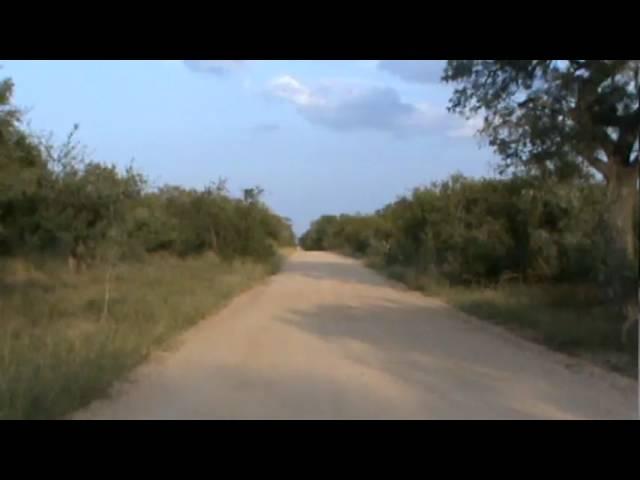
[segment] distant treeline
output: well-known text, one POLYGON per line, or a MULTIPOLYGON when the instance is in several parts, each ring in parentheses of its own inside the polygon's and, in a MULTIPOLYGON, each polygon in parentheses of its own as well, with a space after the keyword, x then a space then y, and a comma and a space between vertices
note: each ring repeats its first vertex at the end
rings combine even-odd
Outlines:
POLYGON ((501 179, 473 179, 457 174, 442 182, 415 189, 411 195, 402 197, 371 215, 356 215, 324 216, 313 222, 310 228, 300 239, 301 247, 310 250, 331 250, 366 258, 383 266, 400 266, 414 269, 417 273, 430 275, 452 284, 495 284, 501 281, 546 282, 597 282, 606 272, 609 239, 606 218, 606 185, 591 178, 557 181, 524 175, 501 179))
POLYGON ((84 151, 74 140, 75 129, 62 145, 54 146, 50 140, 27 131, 21 124, 21 112, 11 104, 13 85, 9 79, 0 82, 0 256, 31 255, 58 255, 67 257, 73 269, 89 263, 122 260, 153 252, 165 251, 182 256, 211 251, 223 258, 248 257, 263 260, 272 257, 279 246, 294 245, 295 239, 289 220, 274 214, 260 199, 262 191, 259 187, 246 189, 241 199, 230 196, 223 182, 212 183, 210 187, 199 190, 172 186, 152 189, 143 175, 132 168, 121 171, 114 167, 88 160, 84 151))

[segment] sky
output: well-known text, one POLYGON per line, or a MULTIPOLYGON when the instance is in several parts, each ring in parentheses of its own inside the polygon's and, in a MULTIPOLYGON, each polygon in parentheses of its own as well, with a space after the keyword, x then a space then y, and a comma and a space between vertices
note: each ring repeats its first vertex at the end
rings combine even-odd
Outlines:
POLYGON ((154 185, 173 184, 198 188, 225 177, 231 192, 238 195, 242 188, 259 185, 265 190, 264 201, 278 213, 292 219, 296 234, 302 234, 313 220, 323 214, 372 212, 414 188, 459 172, 472 176, 490 175, 494 154, 473 134, 479 125, 478 119, 467 120, 445 111, 452 88, 438 81, 445 62, 424 60, 308 60, 273 61, 223 60, 91 61, 0 61, 0 78, 11 77, 15 84, 14 103, 27 111, 26 120, 34 131, 53 134, 59 142, 78 124, 78 140, 86 146, 94 160, 124 167, 132 162, 154 185))

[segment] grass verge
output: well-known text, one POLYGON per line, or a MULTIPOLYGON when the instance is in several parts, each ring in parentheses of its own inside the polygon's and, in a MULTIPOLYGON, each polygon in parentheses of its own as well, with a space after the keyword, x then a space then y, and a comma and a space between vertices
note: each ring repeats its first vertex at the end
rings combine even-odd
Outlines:
POLYGON ((621 328, 623 321, 612 307, 602 302, 596 288, 592 286, 562 285, 530 285, 508 284, 492 288, 464 287, 453 287, 398 267, 383 268, 375 264, 368 265, 387 276, 427 295, 440 298, 455 308, 481 319, 500 325, 521 336, 547 346, 552 349, 583 358, 595 364, 636 379, 638 372, 638 331, 629 332, 629 341, 624 345, 621 339, 621 328))
POLYGON ((226 264, 211 256, 183 259, 167 256, 156 256, 139 263, 121 265, 113 270, 107 316, 103 316, 104 308, 106 269, 98 268, 79 274, 71 274, 62 263, 44 263, 34 267, 31 263, 16 261, 3 264, 0 273, 0 419, 47 419, 60 418, 105 395, 114 381, 145 360, 151 351, 166 345, 168 340, 222 306, 233 297, 278 270, 283 260, 279 257, 266 265, 244 260, 226 264))

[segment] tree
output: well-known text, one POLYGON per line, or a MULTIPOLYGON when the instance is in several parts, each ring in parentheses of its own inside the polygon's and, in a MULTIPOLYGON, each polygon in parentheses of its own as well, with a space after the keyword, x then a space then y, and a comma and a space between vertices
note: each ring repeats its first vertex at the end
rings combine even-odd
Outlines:
POLYGON ((9 253, 27 245, 38 229, 37 214, 42 192, 42 185, 48 174, 46 163, 34 139, 21 128, 21 112, 12 104, 13 84, 9 79, 0 81, 0 253, 9 253))
POLYGON ((480 131, 503 159, 504 170, 522 168, 558 177, 566 177, 587 167, 599 172, 606 181, 610 239, 609 268, 617 293, 628 298, 632 291, 634 260, 637 256, 637 237, 634 226, 638 208, 638 179, 640 124, 640 61, 634 60, 450 60, 445 70, 442 80, 456 85, 449 106, 450 111, 471 117, 482 114, 485 122, 480 131))
POLYGON ((0 256, 48 255, 67 258, 71 269, 76 270, 93 265, 107 265, 103 319, 108 315, 111 274, 118 262, 142 259, 146 253, 165 252, 182 256, 200 254, 210 249, 224 261, 240 257, 249 257, 259 261, 269 261, 277 255, 277 247, 296 243, 290 220, 277 216, 262 200, 263 190, 260 186, 245 189, 239 199, 229 194, 224 178, 200 190, 171 186, 151 189, 145 177, 130 167, 124 170, 91 160, 84 147, 76 141, 77 124, 59 146, 51 135, 37 135, 22 126, 22 112, 12 104, 13 82, 0 79, 0 256))

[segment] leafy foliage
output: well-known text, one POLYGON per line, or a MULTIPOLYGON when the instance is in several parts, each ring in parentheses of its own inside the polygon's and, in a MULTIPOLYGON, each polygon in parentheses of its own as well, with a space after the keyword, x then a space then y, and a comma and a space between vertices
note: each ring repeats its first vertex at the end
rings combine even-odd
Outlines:
POLYGON ((88 160, 84 151, 74 139, 77 126, 62 145, 56 147, 50 140, 32 135, 21 127, 20 112, 11 105, 12 83, 6 80, 0 84, 0 255, 30 254, 67 255, 75 266, 138 257, 146 253, 165 251, 182 256, 212 251, 224 259, 244 257, 267 261, 274 257, 278 246, 291 246, 296 241, 289 221, 273 213, 261 200, 262 190, 258 187, 246 189, 242 198, 232 198, 223 180, 200 190, 172 186, 150 189, 144 176, 130 167, 124 171, 88 160))
POLYGON ((443 79, 456 86, 450 105, 450 111, 467 115, 484 114, 483 132, 505 161, 505 167, 527 166, 566 178, 577 172, 585 162, 609 179, 615 166, 631 167, 638 162, 638 136, 640 132, 640 62, 631 60, 453 60, 448 62, 443 79))
POLYGON ((472 179, 456 174, 442 182, 415 189, 410 196, 402 197, 371 215, 324 216, 314 222, 299 242, 307 250, 333 250, 374 259, 388 266, 410 267, 418 273, 427 273, 440 276, 452 283, 496 283, 505 278, 518 278, 531 281, 581 281, 596 280, 602 269, 606 246, 602 233, 604 185, 599 182, 540 182, 531 177, 516 177, 509 179, 472 179))
POLYGON ((605 232, 608 249, 606 260, 607 281, 612 287, 612 294, 621 303, 636 303, 638 253, 637 226, 639 210, 638 173, 640 162, 640 60, 453 60, 448 63, 442 80, 455 84, 455 89, 450 101, 450 111, 469 116, 482 115, 485 121, 481 132, 502 158, 502 170, 540 175, 544 179, 571 179, 588 177, 591 169, 600 173, 605 180, 607 194, 602 201, 607 210, 605 232))

